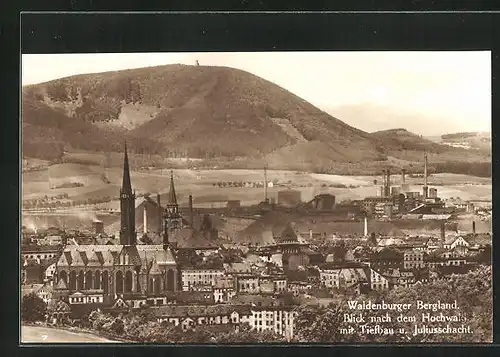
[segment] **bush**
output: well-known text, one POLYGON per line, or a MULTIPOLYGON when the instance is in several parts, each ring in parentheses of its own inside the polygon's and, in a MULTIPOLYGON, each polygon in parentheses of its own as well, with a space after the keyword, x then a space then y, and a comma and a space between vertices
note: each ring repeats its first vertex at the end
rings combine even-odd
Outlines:
POLYGON ((45 320, 45 315, 47 311, 47 307, 44 301, 40 298, 34 293, 30 293, 30 294, 23 296, 21 306, 21 316, 22 320, 32 322, 37 321, 41 321, 45 320))

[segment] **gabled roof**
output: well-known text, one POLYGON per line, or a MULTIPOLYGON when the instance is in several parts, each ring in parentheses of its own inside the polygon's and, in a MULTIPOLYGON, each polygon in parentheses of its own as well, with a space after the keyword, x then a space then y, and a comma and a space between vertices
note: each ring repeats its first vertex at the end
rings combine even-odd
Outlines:
POLYGON ((59 281, 56 287, 57 290, 67 290, 68 288, 66 283, 64 279, 59 279, 59 281))
POLYGON ((71 253, 72 252, 64 251, 60 256, 58 261, 57 264, 59 266, 70 266, 72 262, 71 253))
POLYGON ((128 265, 140 266, 141 265, 141 261, 137 248, 137 246, 123 246, 121 253, 120 251, 120 256, 128 256, 128 265))
POLYGON ((101 266, 102 264, 101 262, 102 256, 101 254, 101 260, 95 251, 92 251, 89 257, 88 258, 87 266, 101 266))
POLYGON ((86 260, 86 258, 85 253, 84 253, 80 251, 71 251, 71 255, 72 265, 75 266, 85 266, 87 258, 86 260), (85 255, 85 259, 84 261, 84 257, 85 255))
POLYGON ((161 265, 172 265, 176 264, 176 261, 174 256, 169 246, 167 249, 159 249, 155 257, 158 264, 161 265))
POLYGON ((149 274, 152 275, 159 275, 163 273, 158 264, 155 258, 153 258, 153 259, 150 270, 149 269, 149 274))

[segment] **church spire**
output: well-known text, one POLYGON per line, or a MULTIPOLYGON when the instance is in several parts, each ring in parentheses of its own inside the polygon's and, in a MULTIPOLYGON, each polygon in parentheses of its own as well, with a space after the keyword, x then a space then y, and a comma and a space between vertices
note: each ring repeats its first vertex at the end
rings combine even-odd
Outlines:
POLYGON ((124 159, 123 172, 122 191, 127 192, 132 192, 130 174, 129 164, 127 150, 127 145, 125 141, 124 150, 124 159))
POLYGON ((177 205, 177 201, 174 183, 173 175, 173 171, 171 171, 171 178, 170 189, 169 193, 168 200, 167 204, 171 206, 177 205))
POLYGON ((121 219, 120 240, 120 244, 128 246, 136 245, 135 216, 135 195, 132 191, 128 158, 126 143, 125 142, 123 176, 122 186, 120 190, 120 207, 121 219))

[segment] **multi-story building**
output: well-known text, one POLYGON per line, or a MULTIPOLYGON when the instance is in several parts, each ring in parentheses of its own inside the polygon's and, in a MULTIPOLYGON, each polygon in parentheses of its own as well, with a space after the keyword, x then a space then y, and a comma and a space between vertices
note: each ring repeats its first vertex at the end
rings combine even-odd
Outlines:
POLYGON ((250 324, 252 328, 259 332, 270 331, 285 337, 288 340, 293 339, 294 335, 295 319, 297 315, 292 306, 282 306, 252 307, 251 314, 252 312, 252 319, 250 319, 250 324))
POLYGON ((217 281, 225 276, 225 271, 221 268, 203 268, 187 267, 181 269, 182 291, 189 291, 192 286, 199 285, 208 285, 215 286, 217 281))
POLYGON ((217 280, 213 288, 214 299, 215 303, 226 303, 230 301, 235 296, 236 292, 235 286, 235 282, 234 278, 230 277, 226 277, 217 280))
POLYGON ((236 278, 237 293, 245 293, 256 294, 260 293, 260 287, 259 276, 253 275, 254 274, 250 274, 246 275, 238 275, 236 278))
POLYGON ((31 245, 27 246, 21 246, 21 255, 24 260, 35 261, 39 264, 44 264, 45 262, 52 261, 56 259, 60 256, 62 250, 60 246, 56 247, 47 245, 31 245))
POLYGON ((370 285, 370 289, 376 291, 388 290, 389 288, 389 282, 387 278, 385 277, 380 273, 375 270, 370 268, 370 279, 369 281, 370 285))
POLYGON ((425 267, 424 257, 425 253, 421 251, 415 250, 404 251, 403 266, 403 268, 406 269, 421 268, 425 267))

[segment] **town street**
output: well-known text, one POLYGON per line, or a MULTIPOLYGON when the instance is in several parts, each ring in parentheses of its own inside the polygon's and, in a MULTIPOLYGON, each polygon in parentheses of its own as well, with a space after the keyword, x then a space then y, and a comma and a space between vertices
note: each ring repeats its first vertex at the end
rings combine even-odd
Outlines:
POLYGON ((83 333, 76 333, 64 330, 57 329, 38 326, 21 326, 21 343, 86 343, 107 343, 120 342, 118 341, 113 341, 94 335, 83 333))

